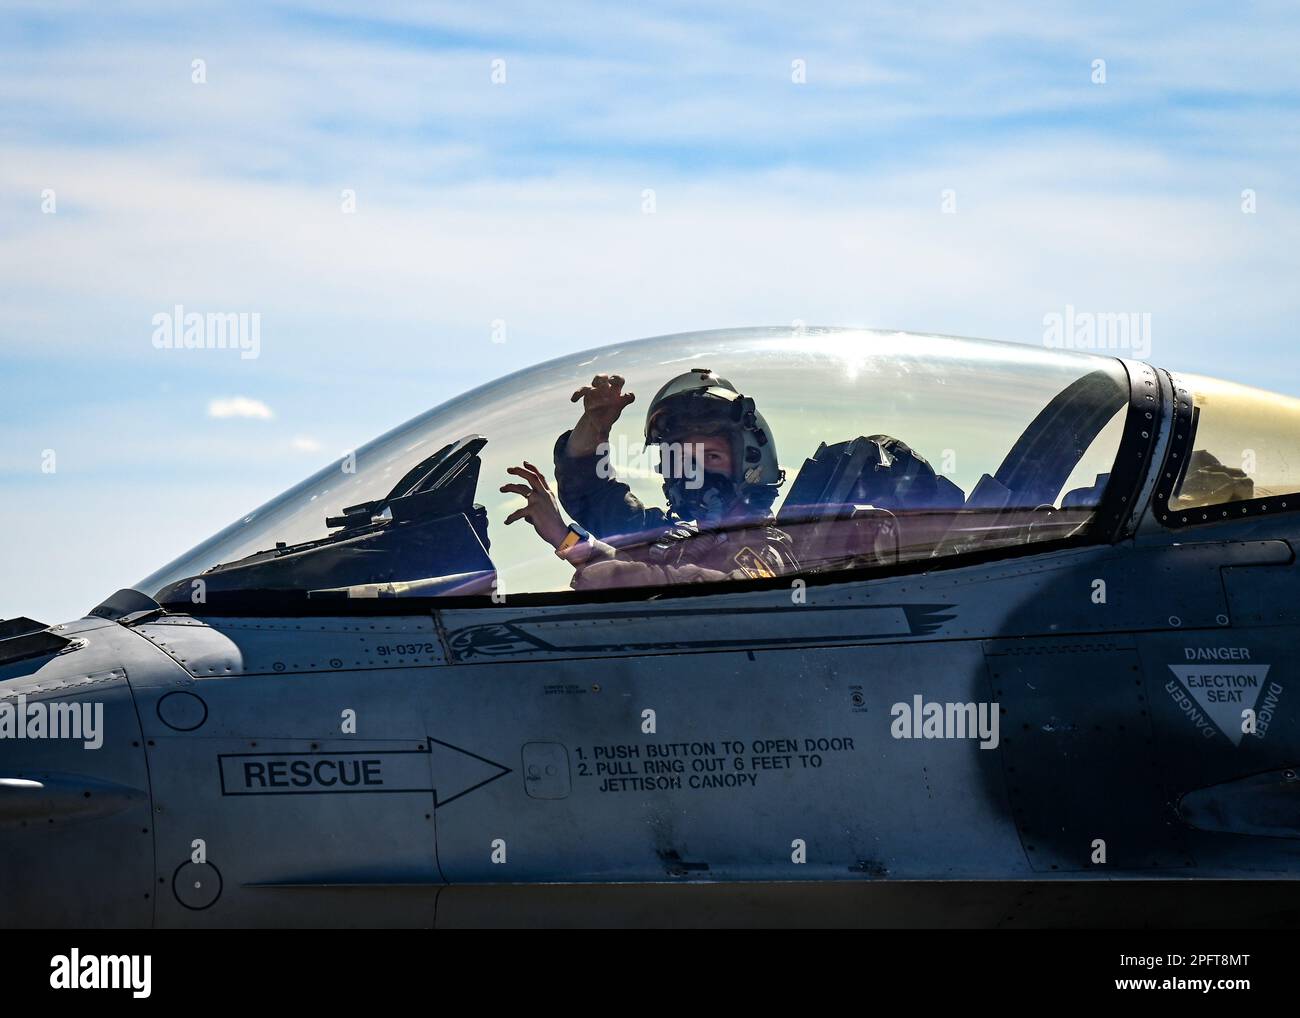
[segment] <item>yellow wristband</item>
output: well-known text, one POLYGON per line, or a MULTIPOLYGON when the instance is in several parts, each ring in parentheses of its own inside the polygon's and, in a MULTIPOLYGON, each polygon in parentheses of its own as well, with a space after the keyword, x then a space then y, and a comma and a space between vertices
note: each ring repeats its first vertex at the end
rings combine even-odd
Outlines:
POLYGON ((554 551, 557 557, 564 558, 567 552, 571 549, 583 539, 576 531, 570 529, 564 538, 554 551))

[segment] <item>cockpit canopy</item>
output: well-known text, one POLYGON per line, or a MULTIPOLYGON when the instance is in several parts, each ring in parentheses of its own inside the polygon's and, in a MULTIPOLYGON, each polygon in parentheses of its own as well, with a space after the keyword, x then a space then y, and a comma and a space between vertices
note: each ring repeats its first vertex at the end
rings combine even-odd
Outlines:
MULTIPOLYGON (((1095 521, 1123 436, 1131 387, 1120 360, 1020 345, 868 330, 764 328, 693 333, 619 344, 555 360, 490 383, 427 412, 328 466, 142 581, 136 588, 177 606, 275 597, 321 600, 411 595, 534 594, 567 591, 574 571, 524 523, 502 526, 521 498, 499 492, 508 468, 528 459, 550 475, 556 438, 573 427, 581 409, 570 398, 597 373, 619 374, 637 397, 613 428, 608 449, 609 467, 646 505, 663 505, 663 477, 644 441, 644 405, 668 378, 694 367, 713 369, 755 402, 775 438, 785 479, 775 507, 777 526, 791 535, 803 572, 823 574, 1078 537, 1095 521)), ((602 533, 614 545, 646 537, 602 533)))

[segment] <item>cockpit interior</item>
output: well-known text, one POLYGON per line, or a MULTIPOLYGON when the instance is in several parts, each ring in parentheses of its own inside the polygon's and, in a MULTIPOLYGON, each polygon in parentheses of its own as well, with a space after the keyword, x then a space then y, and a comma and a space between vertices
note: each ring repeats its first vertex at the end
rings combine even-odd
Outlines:
MULTIPOLYGON (((506 598, 515 595, 571 595, 571 570, 523 528, 501 525, 518 498, 497 493, 507 467, 524 459, 548 466, 555 438, 574 425, 573 388, 597 372, 618 373, 629 391, 649 397, 669 376, 698 365, 719 371, 761 407, 777 445, 784 481, 774 508, 775 525, 791 537, 802 576, 848 575, 1088 538, 1117 470, 1134 469, 1120 460, 1127 434, 1158 426, 1138 401, 1124 360, 1076 352, 947 337, 848 329, 743 329, 680 335, 609 346, 520 371, 437 407, 336 461, 140 582, 135 588, 174 609, 402 597, 506 598)), ((1296 488, 1300 460, 1291 446, 1300 429, 1300 401, 1197 378, 1193 426, 1203 433, 1168 499, 1171 508, 1210 505, 1296 488)), ((663 504, 663 478, 634 403, 609 436, 611 469, 648 505, 663 504)), ((599 534, 616 546, 645 537, 599 534)))

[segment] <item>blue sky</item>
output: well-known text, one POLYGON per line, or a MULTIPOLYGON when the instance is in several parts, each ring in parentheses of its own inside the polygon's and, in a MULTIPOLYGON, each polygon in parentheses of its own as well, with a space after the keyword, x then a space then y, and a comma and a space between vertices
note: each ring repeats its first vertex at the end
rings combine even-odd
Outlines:
POLYGON ((74 617, 354 446, 473 385, 560 354, 642 335, 798 320, 1041 342, 1044 314, 1074 308, 1152 313, 1152 361, 1300 394, 1295 338, 1299 286, 1300 19, 1288 5, 1086 4, 747 3, 705 5, 317 3, 6 3, 0 12, 0 504, 0 616, 74 617), (173 308, 261 314, 261 356, 247 361, 231 351, 154 349, 151 316, 173 308), (1257 212, 1242 214, 1242 190, 1255 191, 1257 212), (956 214, 941 211, 943 191, 956 192, 956 214), (1106 83, 1091 81, 1095 59, 1106 61, 1106 83), (193 60, 205 61, 206 83, 192 82, 193 60), (355 192, 356 212, 341 212, 343 190, 355 192), (492 82, 493 61, 504 61, 505 83, 492 82))

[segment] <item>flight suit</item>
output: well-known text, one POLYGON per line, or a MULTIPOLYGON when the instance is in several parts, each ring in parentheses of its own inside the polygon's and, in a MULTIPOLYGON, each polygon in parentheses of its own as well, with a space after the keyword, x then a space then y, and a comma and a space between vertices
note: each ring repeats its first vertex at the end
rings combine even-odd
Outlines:
POLYGON ((577 567, 572 585, 576 589, 664 586, 669 584, 777 577, 798 571, 790 537, 773 525, 770 517, 724 529, 699 527, 695 522, 680 520, 661 509, 645 506, 608 467, 601 477, 600 456, 571 457, 565 452, 570 433, 561 434, 553 450, 558 499, 567 513, 594 537, 587 558, 577 567))

